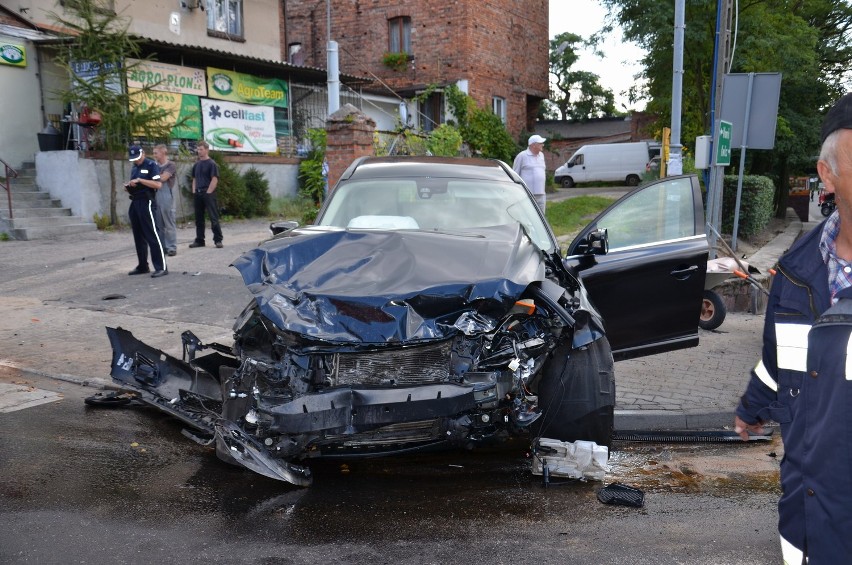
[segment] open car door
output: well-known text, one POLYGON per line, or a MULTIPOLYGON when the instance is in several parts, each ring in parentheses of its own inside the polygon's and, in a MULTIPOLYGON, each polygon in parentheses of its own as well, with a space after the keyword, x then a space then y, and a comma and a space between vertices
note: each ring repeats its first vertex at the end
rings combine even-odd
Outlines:
POLYGON ((696 175, 683 175, 660 180, 633 190, 604 211, 578 235, 569 247, 565 265, 578 271, 595 306, 602 315, 615 359, 625 359, 698 345, 697 333, 709 247, 705 232, 703 206, 699 182, 696 175), (577 255, 588 243, 589 232, 600 229, 607 229, 609 251, 602 255, 577 255))

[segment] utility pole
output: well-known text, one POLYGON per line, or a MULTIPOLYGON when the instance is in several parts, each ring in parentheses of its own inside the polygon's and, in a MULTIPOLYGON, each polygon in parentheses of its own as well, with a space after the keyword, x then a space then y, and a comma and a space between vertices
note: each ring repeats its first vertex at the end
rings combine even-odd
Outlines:
POLYGON ((684 37, 685 19, 685 0, 675 0, 674 48, 672 95, 671 131, 669 157, 666 167, 667 175, 679 175, 683 173, 682 159, 681 130, 682 98, 684 37))
POLYGON ((339 109, 340 103, 340 89, 339 72, 338 49, 338 43, 331 40, 331 9, 330 0, 326 0, 327 8, 327 77, 328 103, 328 112, 330 116, 339 109))
POLYGON ((713 229, 708 229, 708 238, 710 245, 710 258, 716 258, 717 232, 721 232, 721 218, 724 172, 724 167, 717 164, 717 145, 719 133, 719 123, 721 114, 722 92, 725 74, 729 71, 731 50, 731 38, 732 0, 717 0, 717 13, 716 32, 714 48, 714 72, 711 96, 711 129, 713 134, 711 148, 711 164, 707 192, 706 222, 713 229))

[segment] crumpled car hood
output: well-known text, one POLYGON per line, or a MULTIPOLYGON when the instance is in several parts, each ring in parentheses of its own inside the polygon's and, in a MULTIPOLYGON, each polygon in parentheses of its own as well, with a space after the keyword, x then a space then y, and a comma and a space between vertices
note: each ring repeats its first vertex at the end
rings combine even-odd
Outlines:
POLYGON ((466 232, 450 233, 415 231, 296 230, 246 253, 233 263, 256 300, 263 315, 282 330, 297 333, 308 339, 335 343, 390 344, 442 338, 454 335, 458 330, 453 326, 461 314, 472 311, 496 318, 502 317, 514 304, 528 284, 544 278, 544 255, 525 235, 520 224, 477 229, 477 233, 466 232))

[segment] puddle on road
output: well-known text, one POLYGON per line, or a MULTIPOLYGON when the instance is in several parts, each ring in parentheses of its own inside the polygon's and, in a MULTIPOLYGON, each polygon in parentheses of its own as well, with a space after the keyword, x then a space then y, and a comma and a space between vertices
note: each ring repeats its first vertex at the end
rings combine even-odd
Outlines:
POLYGON ((701 493, 721 496, 736 495, 744 490, 779 493, 779 464, 783 454, 780 437, 774 437, 771 441, 748 444, 731 443, 721 444, 668 444, 664 445, 618 442, 611 453, 606 482, 622 482, 649 492, 701 493))

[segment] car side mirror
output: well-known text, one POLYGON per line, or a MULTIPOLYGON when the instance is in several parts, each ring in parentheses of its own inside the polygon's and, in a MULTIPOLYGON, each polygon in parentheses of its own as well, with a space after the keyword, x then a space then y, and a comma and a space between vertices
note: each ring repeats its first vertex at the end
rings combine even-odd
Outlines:
POLYGON ((609 250, 608 241, 608 233, 606 228, 599 228, 589 232, 577 245, 576 250, 576 255, 603 255, 607 254, 609 250))
POLYGON ((294 221, 276 221, 270 223, 269 228, 273 236, 289 231, 293 230, 299 226, 298 222, 294 221))

